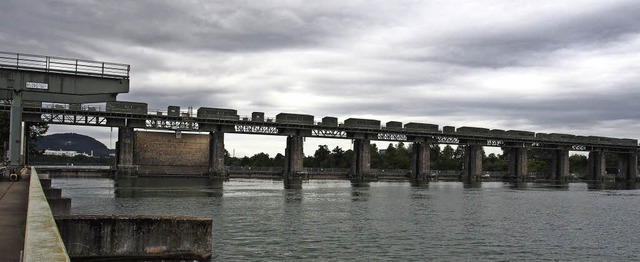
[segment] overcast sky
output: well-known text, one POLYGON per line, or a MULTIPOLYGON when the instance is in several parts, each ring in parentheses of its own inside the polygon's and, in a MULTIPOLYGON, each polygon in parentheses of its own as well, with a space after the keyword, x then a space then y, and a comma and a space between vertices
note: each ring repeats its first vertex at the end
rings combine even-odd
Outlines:
MULTIPOLYGON (((120 95, 117 99, 148 102, 150 109, 166 110, 167 105, 196 108, 203 106, 237 109, 241 116, 259 110, 272 117, 281 112, 314 114, 319 121, 323 116, 372 118, 386 121, 419 122, 458 126, 470 126, 630 138, 639 138, 640 121, 640 2, 635 0, 559 0, 404 1, 41 1, 1 0, 0 5, 0 50, 131 64, 131 93, 120 95)), ((263 151, 270 153, 284 152, 284 138, 276 137, 227 135, 227 149, 237 155, 251 155, 263 151)), ((51 126, 51 132, 76 132, 94 136, 106 144, 115 143, 116 130, 110 142, 110 129, 51 126)), ((311 155, 319 143, 350 148, 350 141, 307 139, 305 152, 311 155)))

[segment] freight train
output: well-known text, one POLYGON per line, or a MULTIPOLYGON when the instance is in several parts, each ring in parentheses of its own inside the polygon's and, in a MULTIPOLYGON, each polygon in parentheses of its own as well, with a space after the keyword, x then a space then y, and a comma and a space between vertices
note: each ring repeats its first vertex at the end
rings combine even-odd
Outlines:
MULTIPOLYGON (((377 129, 389 131, 399 131, 423 133, 443 133, 449 135, 478 136, 483 138, 508 139, 524 139, 543 142, 545 141, 554 142, 560 141, 577 144, 598 144, 605 145, 638 146, 638 141, 635 139, 623 139, 593 136, 579 136, 567 134, 553 133, 536 133, 528 131, 492 129, 466 126, 456 128, 452 126, 444 126, 440 132, 438 125, 432 124, 410 122, 402 125, 402 122, 392 121, 387 122, 385 127, 381 126, 381 121, 372 119, 350 118, 346 119, 343 124, 339 124, 337 117, 323 117, 321 122, 316 123, 313 115, 286 113, 279 113, 275 119, 276 123, 293 125, 310 126, 339 127, 365 129, 377 129)), ((202 107, 197 110, 197 118, 205 119, 241 121, 236 109, 212 108, 208 107, 202 107)), ((107 111, 116 113, 147 114, 147 103, 116 101, 113 102, 107 102, 107 111)), ((271 119, 266 119, 263 112, 252 112, 251 119, 243 117, 243 121, 262 122, 271 122, 271 119)), ((170 106, 169 112, 175 111, 176 107, 170 106)))

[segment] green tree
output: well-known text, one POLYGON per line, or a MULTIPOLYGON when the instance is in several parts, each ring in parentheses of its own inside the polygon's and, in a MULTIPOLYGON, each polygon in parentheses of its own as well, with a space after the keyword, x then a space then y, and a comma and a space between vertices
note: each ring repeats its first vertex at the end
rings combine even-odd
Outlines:
POLYGON ((570 172, 573 173, 586 174, 587 172, 588 164, 588 160, 587 156, 575 154, 569 157, 570 167, 570 172))

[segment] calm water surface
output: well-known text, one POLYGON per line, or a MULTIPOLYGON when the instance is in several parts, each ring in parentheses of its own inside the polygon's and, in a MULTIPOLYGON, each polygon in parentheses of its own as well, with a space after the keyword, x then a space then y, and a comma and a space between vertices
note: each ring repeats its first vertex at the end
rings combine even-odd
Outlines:
POLYGON ((143 214, 203 216, 213 218, 213 251, 217 261, 257 260, 374 261, 413 261, 436 260, 446 261, 509 260, 562 260, 621 261, 640 260, 637 247, 640 242, 640 190, 621 190, 601 185, 594 188, 584 183, 572 183, 561 187, 530 183, 520 187, 501 182, 486 182, 472 187, 455 182, 432 182, 423 187, 413 187, 405 182, 372 182, 365 186, 353 186, 349 181, 315 180, 305 182, 302 189, 284 189, 282 181, 262 180, 231 180, 220 184, 206 179, 144 178, 128 180, 55 178, 53 187, 63 188, 63 196, 72 198, 72 214, 143 214))

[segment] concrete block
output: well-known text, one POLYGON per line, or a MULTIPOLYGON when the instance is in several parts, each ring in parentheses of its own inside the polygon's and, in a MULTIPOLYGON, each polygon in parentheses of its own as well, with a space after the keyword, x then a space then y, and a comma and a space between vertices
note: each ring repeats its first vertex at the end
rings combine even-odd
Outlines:
POLYGON ((208 218, 190 217, 141 216, 62 216, 55 219, 70 257, 75 260, 106 259, 119 259, 123 260, 144 259, 182 259, 189 260, 193 259, 200 260, 210 259, 212 250, 212 220, 208 218))

